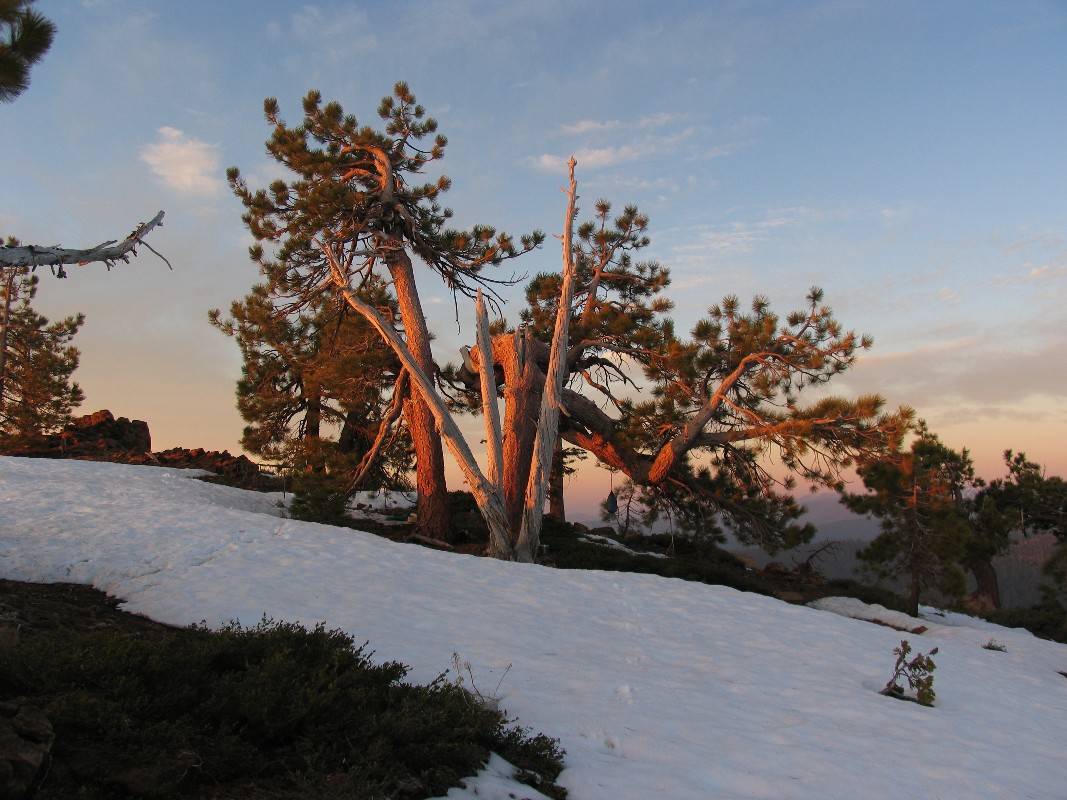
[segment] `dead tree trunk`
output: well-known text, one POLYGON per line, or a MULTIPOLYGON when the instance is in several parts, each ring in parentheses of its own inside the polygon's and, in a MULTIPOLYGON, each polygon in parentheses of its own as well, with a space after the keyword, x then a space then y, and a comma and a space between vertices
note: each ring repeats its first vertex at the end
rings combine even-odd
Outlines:
POLYGON ((568 347, 568 332, 576 273, 572 250, 572 233, 577 198, 574 171, 577 161, 572 157, 569 162, 568 202, 562 243, 563 279, 561 293, 558 304, 549 360, 534 446, 534 458, 526 491, 526 502, 515 555, 518 561, 532 562, 537 556, 546 493, 551 465, 559 434, 558 427, 561 399, 566 370, 566 354, 568 347))
MULTIPOLYGON (((417 525, 420 535, 446 542, 449 534, 449 517, 442 445, 434 424, 434 416, 423 397, 415 396, 405 402, 404 411, 416 456, 417 525)), ((411 260, 401 248, 394 251, 388 265, 408 345, 420 368, 432 381, 435 369, 430 346, 430 336, 416 286, 411 260)))
POLYGON ((503 477, 504 498, 510 528, 516 537, 520 529, 533 455, 537 428, 537 420, 543 392, 544 377, 533 358, 534 339, 517 330, 507 354, 503 360, 505 413, 504 422, 503 456, 505 467, 503 477))

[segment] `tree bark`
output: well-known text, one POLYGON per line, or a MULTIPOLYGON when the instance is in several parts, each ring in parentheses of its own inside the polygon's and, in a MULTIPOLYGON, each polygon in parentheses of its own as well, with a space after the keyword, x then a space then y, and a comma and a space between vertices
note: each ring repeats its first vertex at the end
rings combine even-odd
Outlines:
POLYGON ((4 282, 3 280, 4 290, 3 305, 0 309, 0 416, 2 416, 4 405, 4 397, 6 382, 8 335, 10 320, 10 310, 13 299, 12 295, 16 276, 16 269, 5 269, 4 282))
POLYGON ((995 568, 991 560, 985 560, 971 561, 967 566, 976 580, 976 595, 986 598, 993 608, 999 609, 1001 605, 998 576, 995 568))
POLYGON ((338 437, 337 448, 338 452, 348 454, 355 452, 357 445, 357 440, 363 439, 359 432, 360 422, 365 416, 356 411, 350 411, 346 414, 345 419, 338 437))
POLYGON ((558 438, 553 458, 549 486, 549 509, 548 516, 561 523, 566 521, 564 492, 565 466, 563 451, 563 439, 558 438))
POLYGON ((921 588, 919 579, 916 574, 912 574, 910 578, 908 601, 908 613, 914 617, 919 617, 919 607, 921 588))
POLYGON ((543 394, 544 376, 532 357, 532 337, 524 337, 517 331, 503 360, 505 412, 503 426, 503 484, 505 505, 509 527, 516 538, 520 530, 537 429, 537 417, 543 394))
MULTIPOLYGON (((424 399, 417 395, 405 403, 404 410, 416 456, 417 526, 420 535, 447 542, 449 534, 449 515, 442 445, 435 426, 433 415, 424 399)), ((416 286, 413 267, 410 259, 397 242, 397 248, 393 250, 387 266, 391 275, 408 346, 420 369, 432 380, 435 368, 430 347, 430 336, 416 286)))

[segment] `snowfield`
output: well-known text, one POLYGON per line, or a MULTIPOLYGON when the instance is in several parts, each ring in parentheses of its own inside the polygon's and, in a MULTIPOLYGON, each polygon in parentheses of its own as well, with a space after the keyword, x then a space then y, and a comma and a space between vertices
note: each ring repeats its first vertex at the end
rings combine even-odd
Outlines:
MULTIPOLYGON (((568 756, 561 780, 575 800, 673 798, 868 799, 879 798, 1067 798, 1067 678, 1067 647, 956 614, 907 621, 930 628, 921 637, 851 618, 851 601, 821 611, 727 588, 635 574, 560 570, 494 561, 394 543, 369 534, 280 518, 279 497, 194 481, 195 472, 86 462, 0 458, 0 578, 88 583, 126 601, 124 608, 170 624, 255 622, 263 616, 342 628, 386 658, 410 664, 412 680, 429 681, 450 667, 453 651, 471 663, 479 688, 491 690, 508 664, 501 705, 523 724, 561 739, 568 756), (935 646, 937 706, 926 708, 877 694, 891 674, 893 649, 903 637, 924 652, 935 646), (981 648, 992 637, 1008 649, 1002 653, 981 648)), ((507 795, 492 775, 496 762, 482 777, 481 798, 507 795)))

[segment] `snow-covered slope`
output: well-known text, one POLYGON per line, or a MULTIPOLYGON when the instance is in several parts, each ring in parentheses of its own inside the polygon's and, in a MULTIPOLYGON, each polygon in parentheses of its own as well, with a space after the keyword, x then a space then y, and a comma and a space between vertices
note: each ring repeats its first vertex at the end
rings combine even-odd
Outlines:
POLYGON ((501 688, 504 707, 522 723, 560 738, 569 755, 561 781, 577 800, 671 798, 1050 798, 1067 798, 1067 678, 1067 647, 957 615, 922 620, 930 631, 919 637, 835 614, 724 588, 636 574, 555 570, 434 551, 361 533, 279 518, 278 498, 195 481, 193 472, 109 464, 0 458, 0 578, 88 583, 126 600, 126 608, 169 623, 258 621, 262 615, 344 628, 387 658, 409 663, 415 680, 429 680, 448 668, 454 651, 470 662, 478 683, 491 689, 508 664, 513 665, 501 688), (893 648, 904 635, 923 651, 937 645, 936 707, 926 708, 877 694, 890 675, 893 648), (1003 653, 981 648, 993 636, 1008 649, 1003 653))

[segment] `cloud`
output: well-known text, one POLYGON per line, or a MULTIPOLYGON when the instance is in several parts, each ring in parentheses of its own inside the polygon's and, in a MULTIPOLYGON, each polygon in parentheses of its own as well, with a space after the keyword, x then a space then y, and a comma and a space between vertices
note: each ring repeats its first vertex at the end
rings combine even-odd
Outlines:
POLYGON ((187 135, 176 128, 166 126, 159 128, 157 141, 141 148, 140 157, 166 185, 177 192, 204 195, 216 193, 221 187, 218 147, 187 135))
POLYGON ((767 239, 776 230, 794 226, 807 221, 818 221, 826 216, 823 212, 803 206, 768 210, 763 219, 752 221, 737 221, 719 226, 699 225, 687 231, 688 241, 672 247, 672 263, 680 265, 702 260, 709 256, 752 252, 757 244, 767 239))
POLYGON ((1023 280, 1027 282, 1037 282, 1054 279, 1062 277, 1067 277, 1067 265, 1044 264, 1039 266, 1032 266, 1023 280))
POLYGON ((938 299, 947 304, 955 304, 959 303, 960 297, 957 291, 947 287, 942 287, 937 293, 938 299))
MULTIPOLYGON (((582 167, 589 169, 601 169, 670 151, 695 133, 696 128, 688 128, 674 134, 659 136, 648 136, 634 143, 610 146, 581 148, 573 151, 574 156, 582 167)), ((565 171, 569 155, 544 154, 526 159, 530 165, 545 172, 561 172, 565 171)))
POLYGON ((362 56, 378 47, 378 41, 366 12, 356 7, 341 7, 326 11, 315 5, 304 5, 290 15, 287 21, 270 20, 265 24, 266 35, 276 39, 289 36, 300 45, 300 51, 287 56, 285 63, 291 69, 296 70, 306 66, 309 61, 334 65, 362 56))
POLYGON ((662 112, 643 116, 635 120, 627 121, 621 121, 616 119, 604 120, 585 119, 560 126, 560 133, 568 135, 582 135, 620 129, 645 130, 663 127, 684 120, 687 115, 679 113, 662 112))

